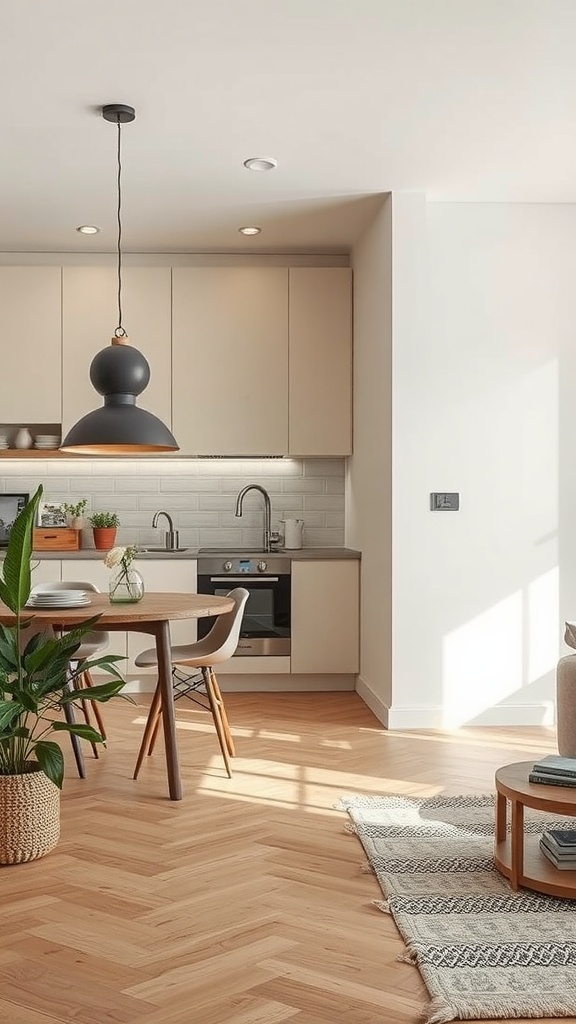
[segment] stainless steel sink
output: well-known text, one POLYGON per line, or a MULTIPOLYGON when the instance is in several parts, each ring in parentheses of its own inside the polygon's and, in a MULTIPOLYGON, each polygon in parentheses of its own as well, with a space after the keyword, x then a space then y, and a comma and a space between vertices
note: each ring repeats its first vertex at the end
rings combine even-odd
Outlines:
POLYGON ((191 550, 187 547, 181 547, 172 549, 164 547, 147 547, 145 548, 140 548, 138 551, 138 555, 144 555, 148 553, 161 553, 166 554, 179 553, 191 550))

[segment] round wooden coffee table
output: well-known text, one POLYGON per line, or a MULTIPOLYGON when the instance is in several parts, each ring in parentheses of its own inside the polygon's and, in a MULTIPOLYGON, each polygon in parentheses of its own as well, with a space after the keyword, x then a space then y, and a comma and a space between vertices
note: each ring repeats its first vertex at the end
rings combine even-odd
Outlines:
POLYGON ((533 768, 534 760, 506 765, 496 771, 495 782, 497 795, 494 855, 496 868, 509 879, 512 889, 517 890, 521 886, 551 895, 576 899, 576 871, 558 870, 539 850, 540 834, 524 835, 524 806, 553 814, 576 817, 576 788, 551 785, 541 785, 528 782, 528 774, 533 768), (511 832, 507 835, 507 800, 511 805, 511 832))

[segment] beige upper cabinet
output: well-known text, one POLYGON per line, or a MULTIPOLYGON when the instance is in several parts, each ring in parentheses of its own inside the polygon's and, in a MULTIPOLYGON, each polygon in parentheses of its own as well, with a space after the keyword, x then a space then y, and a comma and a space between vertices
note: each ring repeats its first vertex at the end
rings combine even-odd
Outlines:
POLYGON ((345 456, 352 452, 352 281, 350 268, 290 268, 289 276, 289 454, 296 456, 345 456))
POLYGON ((49 424, 61 422, 61 267, 19 267, 7 266, 0 268, 0 333, 4 354, 0 384, 0 406, 2 423, 24 424, 28 423, 49 424))
POLYGON ((292 561, 291 673, 354 674, 359 671, 359 560, 292 561))
MULTIPOLYGON (((117 271, 114 267, 68 266, 63 268, 63 428, 64 434, 82 416, 101 405, 101 398, 91 385, 89 376, 90 364, 95 354, 109 344, 118 322, 117 299, 117 271)), ((150 364, 151 376, 150 383, 138 400, 139 406, 161 418, 167 425, 171 424, 171 273, 170 267, 124 267, 122 274, 122 293, 123 323, 131 344, 142 352, 150 364)))
POLYGON ((174 413, 173 429, 184 455, 286 455, 288 448, 288 271, 284 268, 256 267, 179 267, 173 269, 173 391, 174 413))

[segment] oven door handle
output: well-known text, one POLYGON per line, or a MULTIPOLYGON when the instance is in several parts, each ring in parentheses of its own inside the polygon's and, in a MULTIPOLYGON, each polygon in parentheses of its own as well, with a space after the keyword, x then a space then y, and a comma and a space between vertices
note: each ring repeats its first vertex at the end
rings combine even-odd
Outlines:
POLYGON ((253 583, 264 582, 262 583, 279 582, 279 576, 266 576, 254 577, 240 576, 236 577, 232 576, 227 576, 225 577, 210 577, 209 582, 214 583, 232 582, 233 583, 243 583, 248 582, 253 583))

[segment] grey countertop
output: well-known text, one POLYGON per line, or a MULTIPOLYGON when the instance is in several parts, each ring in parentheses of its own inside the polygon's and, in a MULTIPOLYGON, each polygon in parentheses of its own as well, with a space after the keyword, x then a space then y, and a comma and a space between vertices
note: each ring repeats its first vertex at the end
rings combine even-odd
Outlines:
MULTIPOLYGON (((305 548, 294 550, 277 549, 274 553, 289 557, 293 560, 328 560, 361 559, 361 553, 353 549, 332 547, 305 548)), ((84 559, 100 561, 104 559, 106 552, 89 548, 76 551, 33 551, 33 558, 43 560, 63 560, 84 559)), ((171 560, 196 560, 200 554, 208 554, 200 549, 190 548, 174 552, 162 551, 143 551, 138 554, 138 559, 147 560, 167 559, 171 560)), ((218 553, 211 549, 210 554, 214 558, 220 552, 224 558, 227 554, 235 554, 231 549, 224 549, 218 553)), ((242 555, 248 557, 252 554, 256 556, 262 556, 262 552, 248 552, 242 551, 242 555)), ((1 551, 0 558, 4 557, 5 552, 1 551)))

